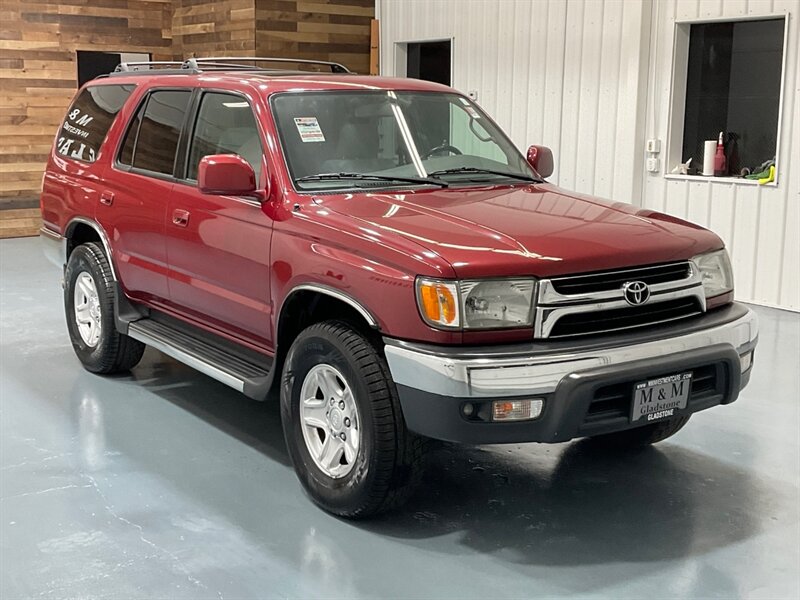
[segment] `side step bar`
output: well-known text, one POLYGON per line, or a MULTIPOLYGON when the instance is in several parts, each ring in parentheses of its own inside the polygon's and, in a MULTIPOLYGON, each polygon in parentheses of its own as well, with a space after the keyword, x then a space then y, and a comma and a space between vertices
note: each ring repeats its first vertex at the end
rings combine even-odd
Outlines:
POLYGON ((194 336, 184 330, 159 321, 145 318, 128 324, 127 335, 170 356, 183 363, 231 387, 254 399, 264 400, 271 384, 271 365, 258 364, 206 339, 194 336))

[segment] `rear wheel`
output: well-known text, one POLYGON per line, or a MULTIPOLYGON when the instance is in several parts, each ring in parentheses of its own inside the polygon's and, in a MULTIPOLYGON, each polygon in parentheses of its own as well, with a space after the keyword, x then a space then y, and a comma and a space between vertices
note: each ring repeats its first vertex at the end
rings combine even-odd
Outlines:
POLYGON ((374 346, 354 328, 343 322, 329 321, 316 324, 303 331, 292 344, 284 366, 281 394, 281 415, 287 447, 298 477, 310 497, 324 509, 337 515, 354 518, 364 517, 397 507, 409 497, 419 479, 424 451, 424 441, 406 429, 395 387, 390 378, 387 365, 374 346))
POLYGON ((145 349, 144 344, 118 332, 115 325, 114 312, 116 289, 107 257, 98 244, 91 242, 77 247, 70 256, 65 274, 65 293, 64 297, 67 323, 72 344, 76 354, 86 369, 94 373, 108 374, 126 371, 138 364, 145 349))
POLYGON ((618 448, 631 447, 640 447, 656 443, 668 438, 675 434, 686 425, 691 415, 686 415, 667 420, 623 431, 595 436, 591 439, 596 442, 605 446, 618 448))

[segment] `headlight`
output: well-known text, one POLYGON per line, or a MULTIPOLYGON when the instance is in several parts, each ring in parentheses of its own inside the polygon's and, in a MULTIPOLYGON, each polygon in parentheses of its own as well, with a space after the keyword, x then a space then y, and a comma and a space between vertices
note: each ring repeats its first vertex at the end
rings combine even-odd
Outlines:
POLYGON ((531 327, 533 318, 533 293, 536 281, 529 279, 519 279, 460 281, 450 281, 421 278, 416 280, 417 300, 422 317, 428 324, 438 328, 491 329, 526 327, 531 327))
POLYGON ((734 287, 732 269, 729 257, 727 252, 724 248, 723 250, 716 251, 696 256, 692 260, 701 275, 703 285, 706 298, 717 296, 732 291, 734 287))
POLYGON ((532 303, 534 280, 489 280, 487 281, 464 281, 460 283, 462 305, 463 325, 464 329, 493 329, 532 326, 532 303))

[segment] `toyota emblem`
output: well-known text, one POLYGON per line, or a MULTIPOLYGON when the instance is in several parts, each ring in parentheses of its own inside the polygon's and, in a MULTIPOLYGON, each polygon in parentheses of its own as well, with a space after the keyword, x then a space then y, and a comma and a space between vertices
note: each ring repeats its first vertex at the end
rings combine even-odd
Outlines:
POLYGON ((649 287, 645 282, 639 281, 632 281, 630 282, 626 282, 622 287, 623 295, 627 303, 633 306, 643 305, 650 298, 650 291, 649 287))

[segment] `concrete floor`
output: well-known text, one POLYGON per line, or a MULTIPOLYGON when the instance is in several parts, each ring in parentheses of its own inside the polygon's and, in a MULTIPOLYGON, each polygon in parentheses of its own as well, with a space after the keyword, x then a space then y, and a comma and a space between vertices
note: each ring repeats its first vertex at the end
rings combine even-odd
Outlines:
POLYGON ((70 348, 64 323, 58 270, 44 261, 36 239, 0 241, 0 597, 6 600, 34 597, 127 598, 350 598, 653 597, 732 597, 797 598, 800 591, 799 481, 800 315, 757 307, 763 329, 752 383, 737 403, 699 414, 674 439, 633 455, 598 454, 585 442, 549 446, 537 444, 475 448, 441 444, 431 455, 424 486, 403 511, 366 523, 349 523, 324 514, 305 498, 287 461, 276 406, 254 402, 150 349, 132 375, 105 379, 83 371, 70 348))

